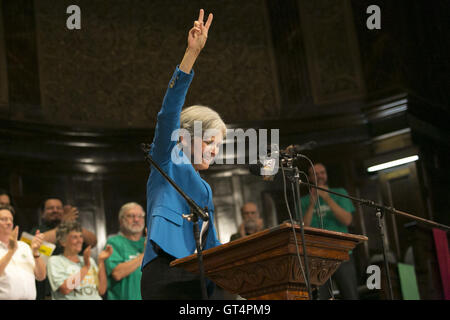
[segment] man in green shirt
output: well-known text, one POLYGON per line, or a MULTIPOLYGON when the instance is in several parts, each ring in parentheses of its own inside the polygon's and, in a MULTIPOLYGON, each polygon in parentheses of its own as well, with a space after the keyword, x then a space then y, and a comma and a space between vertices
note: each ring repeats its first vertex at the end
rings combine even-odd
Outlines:
MULTIPOLYGON (((355 209, 351 200, 327 192, 322 190, 311 188, 310 195, 301 198, 301 204, 305 226, 309 226, 317 228, 321 228, 333 231, 348 233, 348 227, 352 222, 355 209), (316 203, 319 198, 319 204, 316 203)), ((336 282, 340 292, 340 295, 343 299, 354 300, 358 299, 357 288, 356 271, 354 266, 353 257, 350 251, 350 260, 342 263, 332 277, 336 282)), ((311 166, 308 172, 308 177, 311 184, 315 184, 317 180, 317 186, 332 191, 346 195, 348 194, 346 190, 342 188, 329 188, 326 167, 322 164, 317 162, 314 166, 316 177, 311 166)), ((328 282, 319 288, 319 299, 329 299, 331 296, 328 282)))
POLYGON ((119 234, 109 238, 106 243, 113 247, 113 253, 105 264, 108 279, 107 300, 141 300, 141 295, 140 284, 142 274, 140 268, 142 262, 145 243, 145 238, 143 234, 145 223, 145 213, 142 207, 138 204, 134 202, 123 204, 119 212, 119 216, 120 230, 119 234))

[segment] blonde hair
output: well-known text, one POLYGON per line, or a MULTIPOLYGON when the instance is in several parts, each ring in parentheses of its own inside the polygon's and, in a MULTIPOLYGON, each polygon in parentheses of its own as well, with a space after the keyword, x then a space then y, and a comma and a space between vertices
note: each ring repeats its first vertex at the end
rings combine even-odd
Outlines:
POLYGON ((184 109, 181 113, 180 118, 180 128, 187 130, 192 137, 194 137, 194 122, 198 121, 202 122, 202 136, 206 130, 213 129, 219 130, 225 138, 227 129, 224 122, 218 113, 212 109, 208 107, 199 105, 195 105, 184 109))

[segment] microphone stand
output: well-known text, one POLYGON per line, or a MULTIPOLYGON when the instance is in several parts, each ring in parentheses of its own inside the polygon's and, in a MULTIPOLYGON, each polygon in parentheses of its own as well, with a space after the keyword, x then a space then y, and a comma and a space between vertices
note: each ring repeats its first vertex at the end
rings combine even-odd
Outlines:
POLYGON ((196 246, 197 252, 197 256, 199 268, 201 289, 202 293, 202 299, 207 301, 208 297, 207 294, 203 260, 202 250, 200 242, 200 232, 198 224, 199 217, 206 223, 209 219, 208 213, 208 208, 202 209, 170 178, 152 158, 149 153, 150 149, 150 145, 144 143, 140 145, 143 152, 144 152, 146 161, 158 171, 162 175, 165 180, 167 180, 186 201, 190 207, 190 215, 182 214, 182 217, 188 221, 193 222, 194 235, 196 246))
MULTIPOLYGON (((290 180, 292 189, 294 196, 294 207, 297 220, 298 218, 301 233, 302 245, 303 254, 305 267, 305 274, 309 299, 312 300, 312 290, 310 281, 309 262, 308 255, 307 255, 305 239, 304 232, 304 228, 303 217, 301 207, 301 203, 297 203, 297 201, 300 201, 300 193, 299 182, 301 181, 299 175, 299 171, 297 167, 293 167, 291 161, 287 161, 288 166, 287 170, 293 172, 293 176, 287 178, 290 180)), ((282 160, 282 164, 285 159, 282 160)))
POLYGON ((327 192, 342 197, 347 198, 354 201, 366 206, 371 207, 376 209, 376 214, 378 221, 378 225, 382 246, 384 263, 386 271, 386 275, 389 289, 389 296, 390 300, 393 300, 393 295, 391 279, 389 269, 389 265, 387 259, 387 250, 385 246, 385 234, 383 222, 382 218, 384 213, 388 212, 414 220, 418 221, 430 226, 448 231, 450 230, 450 227, 436 222, 419 217, 413 215, 402 211, 397 210, 392 207, 388 207, 381 204, 376 203, 371 200, 362 199, 347 195, 342 194, 320 187, 316 185, 301 181, 302 180, 298 179, 299 183, 303 185, 327 192))

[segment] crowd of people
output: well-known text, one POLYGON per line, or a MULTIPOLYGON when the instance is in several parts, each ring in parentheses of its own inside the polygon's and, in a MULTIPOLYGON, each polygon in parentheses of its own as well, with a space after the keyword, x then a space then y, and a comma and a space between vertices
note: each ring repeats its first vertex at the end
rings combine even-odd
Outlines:
MULTIPOLYGON (((146 244, 145 229, 145 210, 136 202, 125 203, 118 212, 119 232, 108 237, 106 244, 95 260, 91 255, 91 249, 97 245, 97 238, 94 233, 82 227, 79 221, 79 212, 77 208, 69 205, 64 205, 61 199, 52 197, 44 200, 40 209, 40 224, 29 231, 34 235, 31 245, 19 240, 19 226, 14 225, 15 210, 11 203, 11 197, 6 191, 0 190, 0 300, 8 299, 19 300, 47 299, 58 300, 141 300, 141 268, 146 244), (55 244, 55 249, 49 259, 45 261, 39 250, 44 241, 55 244)), ((242 206, 241 211, 243 219, 237 234, 232 236, 230 241, 262 230, 263 222, 255 203, 249 202, 242 206)))
POLYGON ((120 229, 118 233, 109 237, 103 250, 98 254, 97 261, 91 255, 91 249, 97 245, 97 238, 94 233, 82 227, 78 218, 79 213, 76 207, 64 205, 60 198, 49 198, 44 200, 40 212, 41 223, 30 231, 34 236, 31 245, 19 240, 19 226, 14 226, 15 209, 11 204, 11 197, 7 192, 0 190, 0 300, 42 299, 65 300, 140 300, 141 265, 145 246, 145 213, 141 205, 135 202, 126 203, 120 209, 118 215, 120 229), (45 241, 54 244, 55 248, 51 256, 46 260, 39 250, 45 241))

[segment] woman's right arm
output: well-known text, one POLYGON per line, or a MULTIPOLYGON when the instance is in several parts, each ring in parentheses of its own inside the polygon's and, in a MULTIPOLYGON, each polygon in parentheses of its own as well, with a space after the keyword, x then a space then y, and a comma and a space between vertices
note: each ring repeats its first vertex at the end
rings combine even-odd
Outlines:
POLYGON ((178 66, 171 79, 163 101, 162 108, 158 114, 157 123, 152 148, 152 158, 161 164, 170 159, 171 152, 177 141, 172 139, 172 134, 180 125, 180 115, 189 86, 193 78, 193 73, 192 68, 195 62, 206 42, 210 25, 214 15, 210 14, 206 23, 203 22, 204 12, 201 8, 198 19, 194 23, 194 27, 188 32, 188 45, 180 65, 178 66))

